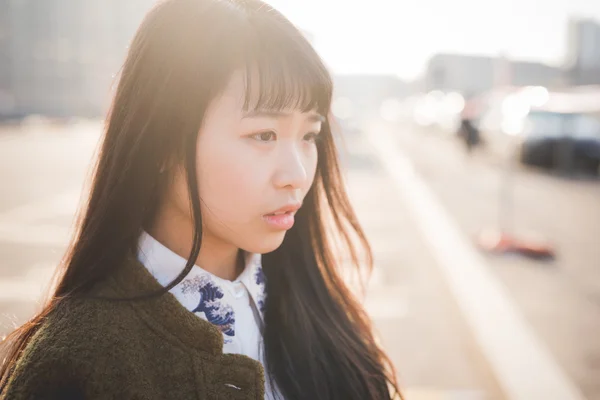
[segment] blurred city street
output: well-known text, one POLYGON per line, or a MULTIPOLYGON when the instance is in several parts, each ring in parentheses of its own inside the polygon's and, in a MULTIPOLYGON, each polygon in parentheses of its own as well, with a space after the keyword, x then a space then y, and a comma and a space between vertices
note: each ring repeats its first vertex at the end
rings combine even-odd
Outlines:
POLYGON ((79 124, 68 127, 34 126, 20 128, 2 127, 0 135, 0 175, 3 185, 0 208, 0 275, 0 296, 1 334, 5 334, 16 324, 21 324, 36 310, 39 297, 48 285, 54 269, 65 251, 83 182, 98 136, 97 124, 91 125, 79 124))
MULTIPOLYGON (((600 253, 598 242, 600 235, 600 182, 593 178, 566 178, 514 165, 509 172, 506 160, 492 156, 482 149, 470 156, 456 136, 433 129, 419 129, 409 126, 388 126, 379 122, 365 129, 375 137, 382 136, 386 130, 395 148, 387 156, 409 159, 406 172, 428 188, 450 222, 455 225, 464 242, 483 258, 477 267, 489 270, 493 289, 496 284, 505 289, 506 303, 514 303, 515 318, 524 317, 524 324, 517 329, 502 324, 502 314, 484 321, 465 305, 461 309, 469 314, 468 326, 479 333, 479 349, 488 355, 486 359, 503 387, 514 377, 498 376, 509 370, 508 375, 526 374, 527 378, 522 390, 538 393, 539 387, 550 383, 542 370, 552 364, 561 372, 549 372, 569 395, 550 398, 600 398, 600 340, 597 334, 600 329, 600 253), (484 228, 501 228, 518 237, 550 242, 557 253, 554 260, 537 260, 517 255, 486 254, 475 249, 475 238, 484 228), (518 347, 526 342, 520 336, 533 335, 532 342, 542 350, 531 353, 533 358, 539 357, 539 362, 531 362, 532 370, 521 370, 530 349, 518 347), (498 348, 508 357, 499 360, 498 348)), ((437 228, 436 222, 424 231, 430 240, 423 249, 409 244, 416 239, 407 226, 415 223, 413 212, 410 217, 395 224, 395 248, 400 250, 393 266, 385 270, 421 272, 427 264, 428 254, 439 252, 445 242, 452 242, 451 238, 426 231, 437 228)), ((484 292, 475 297, 477 280, 472 280, 466 285, 451 284, 454 294, 472 301, 479 301, 488 314, 496 312, 493 295, 484 292)), ((444 257, 451 274, 462 274, 458 248, 438 255, 444 257)), ((433 297, 445 303, 444 290, 434 289, 431 282, 436 274, 434 268, 425 275, 433 297)), ((435 358, 433 363, 456 371, 456 357, 435 358)), ((387 187, 386 197, 412 190, 414 186, 387 187)), ((414 367, 412 357, 403 354, 397 362, 401 371, 404 363, 414 367)), ((405 204, 396 197, 394 213, 401 214, 405 204)), ((382 196, 371 196, 370 206, 375 209, 382 196)), ((429 343, 439 343, 439 336, 427 338, 429 343)), ((444 353, 437 349, 431 352, 434 358, 444 353)), ((445 335, 456 338, 456 333, 446 329, 445 335)), ((372 236, 376 249, 381 238, 372 236)), ((407 329, 406 325, 397 323, 398 329, 407 329)), ((441 382, 433 380, 429 385, 438 386, 441 382)), ((413 371, 409 369, 404 376, 411 376, 413 371)), ((404 284, 412 281, 404 275, 404 284)), ((476 277, 463 275, 462 280, 476 277)), ((409 310, 416 307, 414 299, 409 310)), ((386 276, 384 282, 394 281, 386 276)), ((409 284, 408 293, 415 288, 409 284)), ((429 364, 428 371, 436 370, 429 364)), ((413 344, 415 338, 406 341, 413 344)))
MULTIPOLYGON (((600 282, 600 183, 597 178, 568 178, 514 165, 511 174, 506 160, 491 157, 482 149, 469 157, 460 141, 454 137, 430 131, 418 131, 407 129, 397 131, 398 146, 408 154, 418 174, 428 185, 466 237, 473 240, 483 228, 500 227, 521 238, 531 238, 551 242, 556 252, 555 260, 537 260, 515 255, 485 255, 484 259, 496 278, 502 283, 537 337, 567 374, 590 400, 600 398, 600 282)), ((536 379, 536 372, 530 371, 532 381, 536 379)))
MULTIPOLYGON (((371 278, 366 305, 410 399, 508 399, 502 387, 507 378, 499 377, 487 350, 473 334, 477 329, 456 300, 456 293, 442 272, 431 237, 424 234, 394 179, 387 171, 379 154, 364 133, 347 136, 347 153, 342 152, 342 161, 346 169, 350 196, 375 252, 375 270, 371 278)), ((519 170, 514 177, 514 228, 520 232, 541 232, 557 246, 557 258, 552 262, 533 261, 517 256, 484 256, 485 268, 502 284, 540 343, 588 400, 600 398, 600 288, 600 248, 596 245, 600 232, 600 186, 597 181, 567 180, 527 170, 519 170)), ((4 183, 0 207, 0 334, 4 334, 31 315, 42 292, 47 286, 55 265, 63 254, 84 178, 88 172, 100 129, 98 124, 80 122, 61 127, 33 126, 25 128, 4 128, 0 138, 0 174, 4 183)), ((379 126, 373 129, 389 129, 399 158, 405 153, 415 169, 415 176, 422 179, 452 218, 467 241, 482 228, 496 224, 502 168, 482 154, 467 158, 459 142, 435 133, 379 126)), ((532 385, 543 385, 534 371, 525 371, 532 385)), ((503 328, 500 322, 494 329, 501 332, 503 328)), ((516 342, 512 352, 520 351, 516 342)))

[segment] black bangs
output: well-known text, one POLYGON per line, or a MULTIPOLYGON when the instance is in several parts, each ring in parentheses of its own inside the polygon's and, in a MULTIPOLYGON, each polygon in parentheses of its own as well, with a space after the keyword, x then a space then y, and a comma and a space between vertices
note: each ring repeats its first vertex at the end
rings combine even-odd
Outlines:
POLYGON ((329 112, 333 90, 331 77, 321 59, 301 33, 288 24, 274 24, 272 19, 268 24, 262 25, 259 20, 253 25, 252 34, 248 35, 244 53, 246 90, 246 96, 244 105, 245 111, 264 110, 280 111, 296 109, 305 112, 313 110, 326 117, 329 112))

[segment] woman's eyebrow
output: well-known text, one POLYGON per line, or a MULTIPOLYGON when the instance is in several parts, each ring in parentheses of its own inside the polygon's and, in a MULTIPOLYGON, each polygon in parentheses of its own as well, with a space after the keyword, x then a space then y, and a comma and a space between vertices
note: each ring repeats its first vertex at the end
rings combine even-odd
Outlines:
MULTIPOLYGON (((281 111, 259 110, 252 110, 244 114, 243 118, 257 118, 259 117, 276 119, 290 116, 292 114, 289 112, 281 111)), ((325 122, 325 117, 320 114, 314 112, 310 112, 307 117, 310 122, 325 122)))

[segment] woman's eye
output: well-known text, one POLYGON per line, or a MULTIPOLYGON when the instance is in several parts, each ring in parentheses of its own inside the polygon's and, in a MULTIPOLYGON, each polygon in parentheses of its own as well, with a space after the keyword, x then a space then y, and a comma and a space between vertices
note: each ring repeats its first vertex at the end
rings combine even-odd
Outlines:
POLYGON ((304 137, 304 139, 310 142, 317 142, 321 139, 320 134, 321 133, 312 132, 307 134, 304 137))
POLYGON ((271 131, 266 131, 253 135, 252 134, 252 138, 262 142, 266 142, 274 140, 276 136, 275 132, 271 131))

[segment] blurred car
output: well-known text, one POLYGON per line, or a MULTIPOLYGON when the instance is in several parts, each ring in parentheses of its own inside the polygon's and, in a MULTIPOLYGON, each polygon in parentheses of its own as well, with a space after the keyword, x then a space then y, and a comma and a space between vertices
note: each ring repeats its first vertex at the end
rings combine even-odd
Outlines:
POLYGON ((526 87, 521 89, 513 88, 488 95, 488 100, 478 127, 481 133, 483 143, 488 154, 498 156, 508 162, 516 157, 524 164, 550 169, 559 169, 566 172, 581 172, 600 174, 600 88, 572 88, 559 92, 551 92, 541 87, 526 87))
POLYGON ((558 169, 596 174, 600 174, 600 120, 589 115, 574 113, 564 113, 545 111, 532 111, 525 116, 524 128, 519 151, 519 159, 524 164, 551 169, 558 169))

